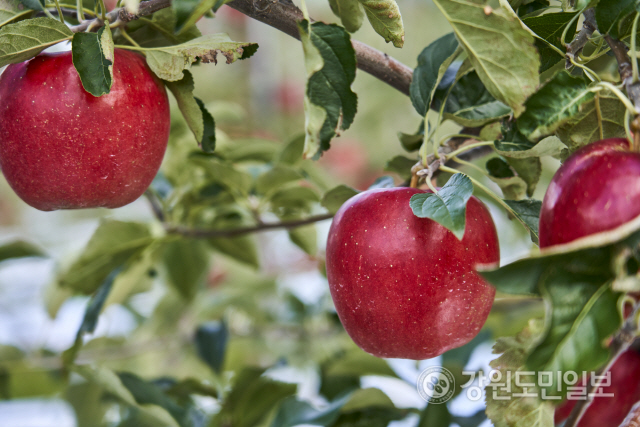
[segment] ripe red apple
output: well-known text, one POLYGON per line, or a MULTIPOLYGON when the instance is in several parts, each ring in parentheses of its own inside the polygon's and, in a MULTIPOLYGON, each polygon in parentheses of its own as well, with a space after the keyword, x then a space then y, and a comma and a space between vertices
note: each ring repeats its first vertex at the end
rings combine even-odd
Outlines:
POLYGON ((640 153, 629 152, 629 141, 617 138, 599 141, 582 148, 569 157, 553 177, 543 200, 539 225, 539 239, 541 248, 570 242, 576 239, 596 233, 613 229, 640 215, 640 153))
POLYGON ((163 83, 151 72, 142 56, 132 52, 115 49, 113 84, 110 93, 97 98, 84 90, 72 61, 71 52, 39 55, 28 61, 8 66, 0 78, 0 166, 5 177, 16 193, 29 205, 44 211, 99 207, 116 208, 134 201, 146 190, 160 167, 168 140, 170 123, 168 98, 163 83))
MULTIPOLYGON (((620 355, 611 368, 610 385, 602 388, 602 393, 613 393, 614 397, 595 397, 580 421, 577 427, 598 427, 619 426, 635 403, 640 401, 640 354, 634 349, 629 349, 620 355)), ((555 416, 556 425, 567 419, 576 403, 576 400, 567 400, 556 409, 555 416)))
POLYGON ((347 201, 337 213, 330 228, 327 246, 327 273, 331 294, 339 317, 348 334, 359 347, 375 356, 391 358, 428 359, 465 344, 479 332, 489 314, 496 291, 473 270, 476 264, 493 264, 499 262, 499 248, 496 230, 487 208, 474 196, 468 202, 466 212, 466 231, 461 242, 453 233, 431 219, 415 217, 409 205, 410 196, 426 191, 412 188, 372 189, 359 194, 347 201))

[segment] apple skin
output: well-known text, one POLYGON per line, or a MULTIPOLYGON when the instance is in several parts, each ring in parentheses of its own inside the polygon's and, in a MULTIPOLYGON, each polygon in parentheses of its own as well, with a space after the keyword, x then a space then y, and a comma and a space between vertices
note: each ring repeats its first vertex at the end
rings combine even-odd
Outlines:
POLYGON ((97 207, 116 208, 130 203, 144 193, 158 171, 166 149, 170 125, 169 103, 164 84, 150 71, 143 57, 133 52, 115 49, 114 78, 110 93, 97 98, 84 90, 72 61, 71 52, 39 55, 26 62, 9 65, 0 77, 0 167, 8 182, 21 199, 33 207, 44 211, 97 207))
MULTIPOLYGON (((621 354, 611 367, 611 384, 607 387, 603 387, 603 393, 613 393, 615 397, 596 397, 591 404, 581 419, 577 427, 598 427, 619 426, 636 402, 640 401, 640 354, 632 347, 621 354)), ((556 409, 554 418, 557 425, 568 418, 577 401, 573 400, 567 400, 556 409)))
POLYGON ((585 236, 613 229, 640 215, 640 154, 628 151, 630 147, 626 139, 617 138, 599 141, 583 147, 567 159, 554 175, 543 200, 539 225, 539 240, 541 248, 559 244, 564 244, 585 236))
POLYGON ((495 295, 495 289, 483 280, 473 268, 478 264, 496 264, 499 260, 499 246, 496 230, 488 209, 474 196, 468 201, 466 212, 466 229, 462 242, 451 232, 431 219, 415 217, 408 203, 412 195, 426 191, 412 188, 372 189, 356 195, 345 203, 336 214, 330 229, 327 245, 327 275, 330 289, 337 313, 346 331, 359 347, 377 357, 421 360, 435 357, 450 349, 461 346, 475 337, 486 321, 495 295))

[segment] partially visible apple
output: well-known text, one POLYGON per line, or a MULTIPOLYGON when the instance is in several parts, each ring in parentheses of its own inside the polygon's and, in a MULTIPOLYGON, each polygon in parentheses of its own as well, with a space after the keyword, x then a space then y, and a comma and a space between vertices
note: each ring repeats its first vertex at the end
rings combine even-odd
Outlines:
POLYGON ((488 209, 474 196, 468 202, 466 212, 466 230, 461 242, 453 233, 431 219, 415 217, 409 205, 410 196, 425 191, 411 188, 393 188, 366 191, 348 200, 337 213, 330 228, 327 246, 327 273, 331 294, 339 317, 345 329, 356 344, 364 350, 378 357, 415 359, 419 360, 435 357, 450 349, 463 345, 475 337, 483 325, 491 308, 495 292, 473 269, 478 264, 496 264, 499 260, 499 248, 496 230, 488 209))
POLYGON ((596 233, 613 229, 640 215, 640 154, 629 151, 629 141, 617 138, 599 141, 582 148, 569 157, 556 173, 551 182, 543 200, 539 226, 539 240, 541 248, 570 242, 576 239, 596 233))
MULTIPOLYGON (((610 385, 601 388, 602 393, 613 394, 613 397, 595 397, 580 421, 577 427, 616 427, 620 425, 634 404, 640 400, 640 354, 633 348, 623 352, 610 368, 610 385)), ((567 400, 555 410, 555 423, 559 424, 568 418, 577 400, 567 400)))
POLYGON ((112 11, 117 6, 118 0, 103 0, 107 12, 112 11))
POLYGON ((151 72, 142 56, 126 50, 115 49, 114 78, 110 93, 97 98, 84 90, 72 61, 71 52, 39 55, 26 62, 9 65, 0 77, 0 167, 9 184, 24 201, 35 208, 46 211, 65 209, 102 207, 115 208, 128 204, 144 193, 159 169, 168 141, 170 122, 168 97, 163 83, 151 72))

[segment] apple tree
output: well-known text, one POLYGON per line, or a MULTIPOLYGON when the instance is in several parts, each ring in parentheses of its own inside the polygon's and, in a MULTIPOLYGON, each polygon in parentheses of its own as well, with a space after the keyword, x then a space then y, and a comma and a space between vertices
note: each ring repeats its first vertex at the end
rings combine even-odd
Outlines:
MULTIPOLYGON (((640 87, 637 52, 640 1, 629 0, 434 0, 425 6, 386 0, 329 0, 329 4, 278 0, 0 0, 0 155, 0 165, 7 183, 24 202, 40 210, 122 207, 140 198, 147 208, 143 221, 105 215, 82 250, 57 264, 43 300, 52 319, 71 301, 82 301, 83 317, 65 349, 0 345, 0 396, 4 399, 51 396, 67 402, 77 426, 385 426, 390 424, 429 427, 494 425, 527 427, 632 426, 640 422, 640 279, 640 87), (264 114, 285 124, 278 137, 267 136, 239 111, 261 87, 260 73, 287 52, 276 49, 261 56, 267 33, 238 30, 248 19, 259 21, 296 40, 305 86, 299 94, 283 85, 280 111, 264 114), (369 182, 359 165, 363 152, 350 156, 341 149, 368 109, 364 101, 377 103, 373 121, 399 137, 372 142, 370 152, 394 153, 369 182), (464 400, 468 387, 484 387, 483 405, 469 415, 433 398, 419 401, 418 392, 447 385, 453 398, 464 400), (113 306, 134 324, 122 338, 96 333, 113 306), (382 92, 399 94, 417 132, 400 129, 382 92), (231 90, 238 104, 206 102, 207 78, 231 90), (419 374, 435 364, 450 372, 450 382, 423 383, 419 374), (426 43, 404 22, 432 23, 439 34, 426 43), (491 372, 468 362, 492 344, 491 372), (240 87, 232 74, 251 61, 261 61, 240 87), (388 43, 382 51, 356 39, 367 31, 388 43), (417 47, 408 66, 393 58, 405 44, 417 47), (338 162, 358 179, 341 183, 338 162), (519 245, 530 252, 514 262, 511 251, 519 245), (278 230, 287 240, 264 237, 278 230), (328 169, 319 165, 338 151, 328 169), (359 86, 366 73, 377 80, 359 86), (208 31, 222 26, 232 34, 208 31), (234 69, 220 78, 220 68, 234 69)), ((0 246, 0 262, 58 256, 23 238, 0 246)))

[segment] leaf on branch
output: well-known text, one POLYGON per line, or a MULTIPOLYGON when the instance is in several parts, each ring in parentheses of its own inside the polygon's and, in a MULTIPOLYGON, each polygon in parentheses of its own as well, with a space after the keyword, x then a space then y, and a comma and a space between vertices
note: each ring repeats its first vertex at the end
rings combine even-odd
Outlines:
POLYGON ((402 156, 396 156, 388 161, 385 166, 384 170, 389 172, 393 172, 399 175, 404 181, 411 179, 411 170, 413 166, 417 163, 417 159, 412 159, 402 156))
POLYGON ((250 57, 258 50, 258 45, 254 43, 233 42, 226 33, 218 33, 199 37, 178 45, 144 49, 149 67, 160 78, 167 81, 180 81, 184 76, 183 70, 189 70, 191 66, 198 58, 204 63, 212 63, 217 64, 217 56, 220 54, 224 56, 227 64, 250 57))
POLYGON ((524 111, 523 103, 536 89, 539 83, 539 71, 540 61, 534 43, 533 36, 523 28, 522 24, 505 0, 500 1, 502 9, 492 10, 490 14, 485 14, 485 6, 469 0, 434 0, 434 2, 451 24, 473 67, 489 92, 498 100, 511 107, 517 117, 524 111))
POLYGON ((637 0, 600 0, 595 11, 595 15, 598 31, 602 34, 607 34, 616 39, 620 38, 619 29, 620 31, 620 25, 627 16, 635 11, 637 0))
POLYGON ((608 91, 599 91, 591 101, 582 104, 580 112, 557 129, 557 134, 572 152, 592 142, 604 139, 619 137, 626 137, 624 125, 624 120, 626 108, 622 102, 617 97, 608 91))
POLYGON ((0 27, 1 27, 12 22, 27 18, 34 12, 18 0, 0 0, 0 27))
POLYGON ((172 7, 176 12, 177 21, 175 29, 178 35, 181 35, 194 26, 199 19, 213 8, 216 4, 218 0, 213 0, 185 1, 185 0, 172 2, 172 7))
POLYGON ((402 146, 406 151, 410 152, 417 151, 422 145, 424 139, 425 129, 425 122, 423 119, 418 129, 415 134, 406 134, 399 131, 397 135, 400 142, 402 146))
POLYGON ((43 50, 48 47, 71 38, 73 34, 69 28, 58 20, 44 17, 20 21, 6 25, 0 29, 0 67, 13 63, 17 63, 25 61, 35 56, 43 50))
POLYGON ((77 292, 87 294, 93 293, 104 281, 113 270, 123 264, 132 256, 150 245, 154 240, 146 224, 108 220, 102 222, 91 238, 81 255, 69 268, 57 277, 57 284, 62 287, 67 287, 77 292))
POLYGON ((311 224, 298 227, 288 230, 288 234, 291 241, 308 255, 315 256, 317 252, 317 230, 315 224, 311 224))
POLYGON ((395 0, 359 0, 364 8, 367 17, 374 30, 385 39, 386 42, 392 42, 395 47, 401 48, 404 43, 404 30, 402 18, 397 4, 395 0))
POLYGON ((304 178, 302 174, 295 169, 282 163, 281 165, 277 165, 260 175, 257 179, 255 189, 260 194, 269 195, 278 190, 286 184, 301 180, 304 178))
POLYGON ((95 33, 82 32, 74 34, 72 41, 72 56, 73 64, 79 76, 84 89, 96 97, 109 93, 113 82, 114 44, 109 26, 103 26, 95 33))
POLYGON ((17 240, 0 246, 0 262, 10 259, 30 257, 46 257, 46 254, 39 248, 30 243, 21 240, 17 240))
POLYGON ((521 177, 516 176, 506 161, 497 157, 487 160, 486 167, 489 173, 489 178, 500 187, 505 199, 518 200, 525 198, 527 188, 527 184, 521 177))
MULTIPOLYGON (((524 375, 525 364, 526 356, 535 344, 543 329, 543 322, 539 319, 532 319, 522 332, 514 337, 503 337, 498 339, 493 349, 494 354, 503 353, 497 358, 490 362, 490 366, 500 374, 493 375, 501 378, 495 382, 511 382, 505 388, 511 391, 509 396, 501 392, 505 387, 497 388, 497 384, 490 384, 485 388, 486 394, 486 412, 495 427, 552 427, 554 423, 554 408, 553 401, 546 401, 537 396, 533 398, 524 396, 522 384, 530 383, 537 384, 536 377, 532 375, 524 375), (513 396, 517 393, 522 396, 513 396)), ((529 387, 525 392, 536 392, 529 387)))
POLYGON ((359 0, 329 0, 330 8, 335 15, 341 19, 341 22, 345 29, 351 33, 356 32, 361 27, 365 14, 364 9, 359 0))
POLYGON ((432 43, 423 50, 418 57, 418 65, 414 70, 413 77, 410 86, 410 97, 414 107, 420 116, 425 116, 431 105, 431 101, 436 90, 446 71, 453 61, 459 54, 459 45, 454 33, 450 33, 440 38, 432 43))
POLYGON ((280 427, 292 427, 302 425, 333 426, 338 418, 341 410, 351 397, 352 393, 345 393, 335 400, 321 409, 317 409, 305 401, 299 400, 295 397, 289 397, 284 400, 277 411, 272 425, 280 427))
POLYGON ((496 141, 494 145, 497 152, 501 155, 507 157, 519 159, 548 156, 557 157, 568 147, 556 136, 550 136, 543 139, 534 145, 528 141, 518 141, 514 142, 506 141, 496 141))
POLYGON ((216 372, 220 374, 222 369, 229 335, 228 329, 224 321, 210 321, 198 326, 195 335, 195 343, 198 354, 203 361, 216 372))
POLYGON ((308 77, 304 106, 306 118, 305 131, 306 136, 304 154, 305 158, 318 158, 325 151, 329 149, 330 141, 339 131, 348 129, 353 121, 357 108, 357 96, 350 87, 355 78, 356 64, 355 52, 351 44, 349 34, 341 27, 333 24, 329 25, 317 22, 310 25, 308 21, 302 20, 298 24, 305 57, 305 61, 308 77))
POLYGON ((215 149, 216 144, 215 123, 214 119, 206 108, 203 102, 198 98, 194 97, 202 116, 204 129, 203 130, 203 136, 199 144, 202 150, 207 153, 212 153, 215 149))
POLYGON ((527 185, 527 196, 531 197, 533 194, 541 176, 542 170, 542 166, 540 158, 536 157, 521 158, 507 157, 506 158, 507 163, 514 169, 518 176, 524 180, 527 185))
POLYGON ((195 239, 179 239, 166 244, 164 251, 163 262, 168 274, 168 281, 179 294, 187 300, 192 300, 197 294, 203 283, 209 268, 210 252, 205 242, 195 239))
MULTIPOLYGON (((566 48, 564 46, 561 39, 564 30, 576 13, 572 12, 562 12, 560 13, 550 13, 523 19, 523 23, 534 33, 540 38, 535 38, 535 44, 538 50, 541 60, 540 73, 544 72, 552 67, 565 58, 549 45, 553 46, 564 52, 566 48)), ((576 31, 578 20, 575 19, 567 31, 566 40, 572 40, 576 31)))
POLYGON ((339 209, 347 200, 356 195, 359 194, 359 191, 348 186, 344 185, 340 185, 325 193, 321 200, 321 205, 327 209, 331 213, 336 213, 339 209))
POLYGON ((588 85, 583 79, 572 77, 567 71, 562 71, 557 74, 525 102, 526 110, 517 121, 519 130, 531 140, 535 140, 543 136, 551 134, 570 119, 580 113, 583 104, 593 99, 594 94, 588 90, 588 85))
POLYGON ((526 200, 522 200, 518 201, 514 200, 504 200, 510 206, 518 220, 527 228, 530 233, 532 241, 537 244, 539 240, 538 235, 539 219, 542 202, 534 199, 530 199, 526 200))
POLYGON ((465 175, 461 173, 457 173, 452 176, 444 187, 443 187, 436 193, 424 193, 414 194, 410 200, 410 205, 415 216, 422 218, 429 218, 437 222, 453 232, 456 237, 461 240, 464 234, 466 219, 466 205, 473 192, 473 185, 470 179, 465 175))

